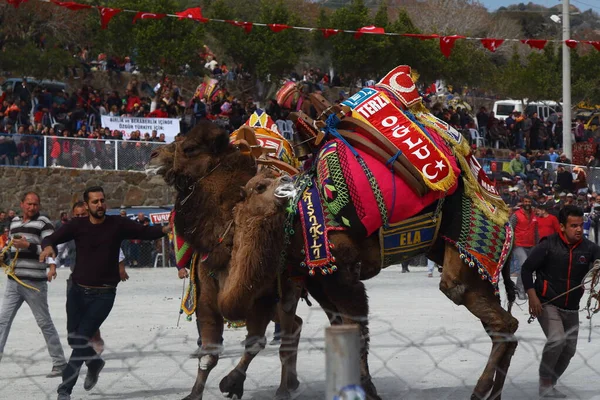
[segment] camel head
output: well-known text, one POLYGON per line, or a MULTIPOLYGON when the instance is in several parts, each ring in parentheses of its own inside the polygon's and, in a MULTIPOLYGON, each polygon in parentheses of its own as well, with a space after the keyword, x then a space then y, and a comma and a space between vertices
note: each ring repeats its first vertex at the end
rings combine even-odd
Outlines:
POLYGON ((219 295, 219 306, 222 313, 226 318, 234 320, 245 318, 249 306, 259 299, 269 299, 276 300, 277 292, 277 274, 281 264, 281 257, 285 244, 284 226, 286 217, 286 206, 290 195, 294 190, 291 177, 285 176, 277 176, 272 170, 264 170, 249 181, 242 189, 243 200, 234 207, 235 234, 228 278, 219 295))
POLYGON ((218 165, 222 158, 234 149, 230 147, 228 133, 209 121, 200 121, 182 140, 160 147, 152 152, 150 160, 146 167, 146 173, 156 173, 162 176, 169 185, 176 185, 178 180, 195 181, 209 174, 214 167, 218 165))

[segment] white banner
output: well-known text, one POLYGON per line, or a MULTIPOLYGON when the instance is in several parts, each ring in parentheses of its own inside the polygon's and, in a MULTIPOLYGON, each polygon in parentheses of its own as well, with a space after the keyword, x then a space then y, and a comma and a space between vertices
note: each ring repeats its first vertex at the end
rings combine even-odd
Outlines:
POLYGON ((165 136, 165 141, 168 143, 173 142, 175 137, 180 131, 179 119, 173 118, 147 118, 125 117, 118 117, 104 116, 101 116, 102 128, 109 128, 111 131, 116 130, 123 132, 123 139, 129 139, 131 132, 139 130, 143 140, 143 135, 147 133, 151 134, 153 130, 157 130, 158 136, 163 133, 165 136))

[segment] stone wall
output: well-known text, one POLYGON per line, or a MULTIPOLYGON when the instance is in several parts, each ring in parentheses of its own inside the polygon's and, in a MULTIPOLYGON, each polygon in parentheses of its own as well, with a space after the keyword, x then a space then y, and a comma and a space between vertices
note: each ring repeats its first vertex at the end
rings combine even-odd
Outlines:
POLYGON ((75 201, 82 200, 83 191, 90 186, 98 185, 103 186, 109 208, 117 208, 121 206, 156 206, 169 204, 173 202, 173 190, 165 184, 162 178, 158 176, 148 176, 144 173, 123 171, 106 171, 54 168, 24 168, 0 167, 0 210, 15 209, 20 213, 19 205, 22 194, 27 191, 35 191, 40 195, 42 212, 49 215, 51 219, 58 219, 60 211, 70 211, 72 205, 75 201))

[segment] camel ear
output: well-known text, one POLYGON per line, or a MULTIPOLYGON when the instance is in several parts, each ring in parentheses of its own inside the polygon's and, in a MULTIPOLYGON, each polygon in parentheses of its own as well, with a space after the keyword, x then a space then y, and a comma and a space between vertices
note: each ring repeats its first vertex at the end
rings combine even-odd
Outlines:
POLYGON ((211 148, 214 154, 219 154, 225 151, 229 145, 229 136, 226 131, 222 131, 215 139, 211 146, 211 148))
POLYGON ((248 194, 246 188, 243 186, 240 187, 240 192, 241 200, 245 200, 247 198, 248 194))

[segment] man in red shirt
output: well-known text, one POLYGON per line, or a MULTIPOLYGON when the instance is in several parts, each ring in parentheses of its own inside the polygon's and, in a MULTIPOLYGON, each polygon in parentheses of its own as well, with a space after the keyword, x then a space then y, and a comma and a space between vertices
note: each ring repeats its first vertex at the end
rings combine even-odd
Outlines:
POLYGON ((521 278, 521 267, 529 255, 530 251, 538 243, 538 224, 537 218, 532 209, 532 198, 524 195, 521 208, 515 211, 511 216, 509 221, 514 229, 514 244, 512 256, 517 258, 517 267, 512 273, 517 275, 517 294, 520 300, 527 299, 521 278))
POLYGON ((553 215, 548 213, 548 205, 544 204, 537 208, 537 221, 539 240, 552 234, 560 232, 560 225, 558 219, 553 215))

